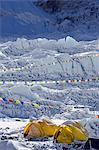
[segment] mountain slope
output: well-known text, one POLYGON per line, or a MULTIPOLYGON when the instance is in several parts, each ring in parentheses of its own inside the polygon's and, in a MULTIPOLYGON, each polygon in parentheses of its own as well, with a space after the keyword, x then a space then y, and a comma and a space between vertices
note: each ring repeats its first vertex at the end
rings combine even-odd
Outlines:
POLYGON ((41 1, 37 4, 41 7, 46 11, 51 14, 55 14, 54 15, 56 18, 56 24, 58 24, 58 30, 63 33, 66 33, 64 34, 65 36, 68 35, 73 36, 75 39, 80 40, 91 40, 99 37, 99 0, 93 0, 95 1, 89 0, 57 0, 51 1, 53 0, 48 0, 44 2, 41 1))
POLYGON ((1 38, 7 38, 22 37, 26 37, 31 38, 35 37, 40 34, 43 34, 55 31, 55 29, 53 21, 50 16, 45 12, 44 11, 39 9, 36 7, 35 6, 32 1, 27 1, 27 0, 25 1, 1 1, 0 17, 1 27, 1 38))
POLYGON ((38 2, 38 0, 13 1, 11 0, 7 1, 1 0, 0 5, 1 3, 0 12, 0 23, 1 21, 0 27, 1 25, 0 30, 1 34, 0 35, 0 39, 6 39, 10 38, 22 37, 31 38, 44 37, 52 39, 58 39, 64 37, 68 35, 73 36, 75 39, 80 40, 90 40, 99 38, 99 2, 98 0, 94 0, 94 2, 91 0, 77 0, 79 1, 74 0, 70 1, 71 0, 63 0, 63 6, 59 5, 61 1, 60 0, 56 0, 56 6, 58 3, 58 11, 54 9, 51 8, 53 8, 53 4, 47 2, 51 0, 43 0, 38 2))

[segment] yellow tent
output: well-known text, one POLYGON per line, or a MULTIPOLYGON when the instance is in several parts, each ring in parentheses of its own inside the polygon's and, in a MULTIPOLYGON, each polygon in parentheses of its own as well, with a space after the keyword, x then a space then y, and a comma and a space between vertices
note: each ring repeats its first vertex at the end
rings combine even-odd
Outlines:
POLYGON ((74 140, 85 141, 88 139, 88 133, 87 132, 81 124, 77 122, 74 123, 65 125, 61 125, 59 129, 58 127, 58 130, 55 132, 54 137, 54 141, 57 143, 62 143, 71 144, 74 140))
POLYGON ((49 137, 54 136, 54 141, 58 143, 63 143, 70 144, 75 140, 86 141, 88 139, 88 135, 87 132, 82 125, 78 122, 71 122, 69 121, 68 123, 60 125, 59 126, 55 124, 50 121, 44 119, 42 120, 35 120, 31 122, 30 122, 25 126, 24 131, 24 137, 30 138, 39 137, 49 137))
POLYGON ((64 125, 60 126, 60 128, 55 132, 54 137, 54 141, 57 143, 65 143, 69 144, 73 142, 74 141, 74 137, 71 130, 68 126, 64 125))
POLYGON ((53 136, 55 132, 59 127, 55 124, 54 124, 50 121, 43 119, 41 120, 35 120, 27 124, 24 129, 24 134, 25 138, 26 136, 30 138, 39 137, 49 137, 53 136))

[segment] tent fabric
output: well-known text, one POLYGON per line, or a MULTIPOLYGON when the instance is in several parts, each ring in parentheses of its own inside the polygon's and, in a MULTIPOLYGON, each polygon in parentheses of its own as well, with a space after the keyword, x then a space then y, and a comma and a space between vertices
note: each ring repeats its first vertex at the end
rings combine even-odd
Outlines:
POLYGON ((71 144, 74 140, 83 141, 87 141, 88 137, 88 133, 87 132, 81 124, 77 122, 73 123, 71 123, 67 124, 67 122, 65 126, 65 124, 61 125, 59 129, 55 132, 54 139, 55 142, 58 143, 62 143, 71 144))
POLYGON ((35 120, 27 124, 24 129, 24 136, 29 138, 40 137, 49 137, 53 136, 55 132, 59 127, 55 124, 50 121, 44 119, 42 120, 35 120))
POLYGON ((24 130, 24 135, 25 137, 28 133, 32 124, 30 121, 25 127, 24 130))
POLYGON ((99 118, 99 115, 97 115, 96 118, 99 118))
POLYGON ((62 124, 64 125, 71 125, 80 129, 86 136, 87 138, 88 136, 88 132, 83 126, 80 122, 74 121, 67 121, 62 124))
POLYGON ((59 143, 65 143, 70 144, 74 141, 74 137, 72 133, 72 131, 68 126, 64 125, 62 126, 55 132, 54 137, 54 142, 59 143))
POLYGON ((53 135, 54 139, 54 142, 59 143, 63 143, 70 144, 75 140, 83 141, 87 141, 88 139, 88 134, 87 132, 82 125, 78 122, 65 122, 64 124, 60 125, 59 126, 55 124, 48 120, 43 119, 41 120, 34 120, 30 122, 25 126, 24 131, 24 137, 30 138, 47 137, 52 137, 53 135))

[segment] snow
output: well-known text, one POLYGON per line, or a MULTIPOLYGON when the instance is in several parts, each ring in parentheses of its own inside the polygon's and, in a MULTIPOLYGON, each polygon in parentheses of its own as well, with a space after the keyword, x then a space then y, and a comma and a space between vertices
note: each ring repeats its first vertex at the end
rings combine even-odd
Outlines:
MULTIPOLYGON (((92 41, 88 42, 82 41, 78 42, 73 38, 68 36, 65 40, 65 38, 58 40, 49 40, 45 38, 40 38, 32 40, 24 38, 6 42, 0 44, 0 104, 0 149, 11 150, 29 150, 33 149, 38 150, 44 149, 49 150, 63 149, 63 147, 67 147, 71 150, 77 144, 75 140, 71 145, 57 144, 53 143, 53 138, 43 139, 37 139, 29 141, 23 137, 23 129, 29 120, 43 118, 48 118, 52 120, 55 124, 61 124, 67 121, 80 121, 83 126, 87 129, 90 137, 99 138, 99 121, 96 117, 99 113, 99 48, 99 39, 92 41), (75 81, 75 83, 71 83, 71 79, 75 81), (13 102, 9 102, 9 98, 13 100, 13 102), (5 101, 1 98, 6 98, 6 101, 5 101), (18 103, 15 101, 18 100, 18 103)), ((81 143, 83 147, 85 143, 81 143)), ((84 148, 79 148, 82 150, 84 148)), ((76 146, 74 149, 76 150, 76 146)))
POLYGON ((23 37, 32 38, 38 36, 40 34, 52 32, 57 29, 56 28, 54 25, 53 20, 52 18, 51 20, 51 16, 42 10, 37 7, 32 3, 34 2, 30 0, 28 1, 1 1, 1 15, 0 19, 2 30, 0 38, 1 40, 4 39, 12 39, 18 37, 23 37))
POLYGON ((8 80, 9 76, 11 80, 57 80, 76 77, 87 77, 98 76, 99 72, 98 61, 99 63, 98 54, 98 43, 97 45, 98 40, 89 43, 87 42, 78 42, 73 39, 74 38, 67 37, 68 40, 63 39, 56 41, 57 40, 39 39, 41 38, 33 40, 21 39, 17 39, 17 40, 12 42, 12 41, 7 42, 0 45, 2 55, 6 56, 4 57, 0 60, 1 64, 1 68, 0 79, 3 80, 8 80), (86 52, 85 44, 88 48, 87 49, 87 53, 82 52, 85 50, 86 52), (80 52, 79 54, 79 50, 80 48, 80 52))
MULTIPOLYGON (((1 137, 0 144, 0 149, 11 150, 30 150, 35 148, 35 150, 42 149, 58 149, 62 149, 63 147, 67 147, 71 149, 72 149, 73 144, 77 144, 76 141, 71 145, 57 144, 53 143, 53 139, 52 138, 46 139, 42 141, 39 140, 41 139, 37 139, 35 140, 29 141, 25 139, 24 139, 22 131, 24 127, 27 122, 27 120, 21 120, 23 119, 18 120, 17 118, 15 119, 0 119, 0 139, 1 137)), ((81 122, 85 127, 91 136, 91 137, 93 136, 95 138, 99 138, 99 119, 89 119, 85 120, 82 120, 81 122), (94 131, 93 129, 94 127, 94 131)), ((54 122, 60 124, 64 122, 64 120, 61 120, 61 123, 60 120, 53 120, 54 122)), ((84 144, 85 143, 82 143, 82 147, 84 144)), ((73 149, 76 150, 76 147, 73 149)))
MULTIPOLYGON (((0 35, 0 150, 51 150, 62 150, 66 148, 70 150, 77 150, 77 143, 81 144, 79 150, 83 150, 84 143, 79 141, 75 141, 70 145, 53 143, 53 138, 35 139, 29 140, 23 137, 23 129, 29 120, 47 118, 59 125, 70 121, 79 121, 87 130, 90 138, 95 138, 99 139, 99 118, 96 118, 96 115, 99 115, 99 14, 99 0, 86 0, 88 1, 81 0, 78 2, 77 0, 67 1, 69 0, 64 1, 64 7, 57 12, 56 10, 52 15, 50 11, 45 8, 38 5, 38 0, 5 1, 1 0, 0 17, 1 26, 0 35), (14 101, 10 103, 9 98, 14 101)), ((48 0, 42 0, 43 5, 48 0)))
POLYGON ((10 140, 7 142, 8 141, 2 142, 0 144, 0 149, 11 150, 31 150, 25 146, 24 146, 18 142, 16 141, 10 140), (5 145, 5 146, 4 147, 4 145, 5 145))
POLYGON ((85 126, 82 120, 82 123, 85 127, 87 130, 89 134, 89 137, 99 139, 99 119, 94 119, 90 120, 90 118, 85 124, 85 126))
POLYGON ((66 47, 68 48, 75 47, 80 43, 76 41, 76 40, 69 36, 67 36, 66 39, 66 47))
MULTIPOLYGON (((64 3, 64 7, 60 6, 59 10, 60 9, 61 11, 50 13, 49 9, 46 13, 46 7, 40 7, 36 4, 34 0, 32 2, 31 0, 21 1, 7 1, 1 0, 1 15, 0 19, 2 31, 0 35, 0 39, 3 41, 7 41, 11 39, 13 40, 19 37, 21 38, 25 37, 23 38, 33 39, 41 37, 41 38, 56 39, 60 39, 68 36, 72 36, 73 37, 79 41, 84 40, 91 40, 99 38, 99 34, 98 36, 99 30, 99 1, 97 0, 90 0, 84 1, 82 0, 78 2, 76 0, 70 1, 65 0, 64 3)), ((42 4, 48 1, 42 0, 42 4)), ((50 5, 49 8, 50 10, 50 5)))

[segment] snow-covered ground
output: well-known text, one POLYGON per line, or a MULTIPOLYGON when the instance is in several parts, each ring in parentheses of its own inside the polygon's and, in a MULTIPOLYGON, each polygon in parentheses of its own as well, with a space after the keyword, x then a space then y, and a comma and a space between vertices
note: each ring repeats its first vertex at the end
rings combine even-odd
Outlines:
MULTIPOLYGON (((0 149, 9 150, 42 150, 61 150, 65 148, 76 150, 78 149, 83 150, 84 142, 80 142, 81 146, 79 147, 77 147, 77 144, 79 144, 79 142, 75 141, 70 145, 62 144, 57 144, 53 143, 53 138, 37 139, 35 139, 31 141, 29 141, 23 137, 23 129, 25 125, 27 122, 27 120, 25 120, 14 118, 16 119, 0 119, 0 149)), ((84 120, 86 119, 82 120, 81 121, 81 122, 85 127, 88 131, 90 136, 95 138, 99 138, 99 119, 91 119, 84 120)), ((60 120, 54 120, 55 123, 58 123, 60 120)), ((62 124, 64 120, 61 120, 61 121, 62 124)))
POLYGON ((59 125, 67 120, 78 120, 87 130, 89 134, 89 137, 98 138, 99 140, 99 119, 95 117, 99 114, 99 0, 79 0, 81 1, 73 0, 61 0, 56 7, 59 7, 53 9, 53 4, 48 4, 47 0, 7 0, 1 0, 0 3, 0 150, 4 149, 5 150, 65 150, 67 146, 69 150, 83 150, 84 143, 81 143, 81 147, 77 147, 77 141, 75 141, 70 145, 53 143, 53 138, 36 139, 31 141, 28 140, 23 137, 23 129, 29 120, 29 119, 48 118, 59 125), (75 36, 75 39, 71 38, 75 36), (90 40, 92 41, 85 41, 90 40))
MULTIPOLYGON (((56 40, 40 39, 29 40, 25 39, 18 39, 15 41, 9 41, 5 43, 0 43, 0 108, 0 149, 9 150, 36 150, 41 149, 56 150, 56 149, 60 150, 68 145, 57 144, 53 143, 53 138, 34 141, 29 141, 23 137, 23 129, 29 119, 33 119, 45 117, 52 119, 56 123, 62 123, 67 120, 79 120, 85 127, 88 131, 91 138, 92 137, 99 138, 99 119, 95 119, 96 115, 99 114, 99 40, 87 42, 82 41, 78 43, 74 38, 68 37, 65 39, 56 40)), ((68 147, 72 150, 74 143, 68 147)), ((77 147, 73 148, 77 150, 77 147)))

